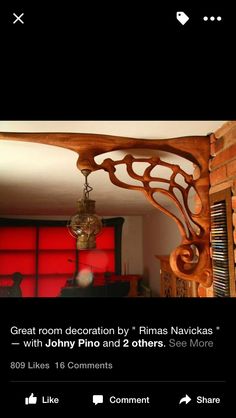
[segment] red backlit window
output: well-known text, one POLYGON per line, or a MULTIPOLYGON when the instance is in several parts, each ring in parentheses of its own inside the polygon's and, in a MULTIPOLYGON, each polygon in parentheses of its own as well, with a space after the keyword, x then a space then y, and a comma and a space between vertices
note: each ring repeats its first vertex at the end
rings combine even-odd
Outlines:
POLYGON ((69 234, 66 226, 45 226, 41 225, 29 226, 0 226, 0 296, 4 296, 4 289, 7 289, 13 285, 12 276, 14 272, 19 272, 24 276, 20 286, 23 297, 56 297, 60 295, 60 291, 66 284, 69 279, 73 280, 75 273, 86 267, 90 269, 95 275, 100 276, 106 272, 117 273, 117 253, 116 242, 116 233, 114 225, 104 226, 101 232, 97 238, 97 248, 93 250, 88 250, 80 251, 76 250, 76 240, 69 234))

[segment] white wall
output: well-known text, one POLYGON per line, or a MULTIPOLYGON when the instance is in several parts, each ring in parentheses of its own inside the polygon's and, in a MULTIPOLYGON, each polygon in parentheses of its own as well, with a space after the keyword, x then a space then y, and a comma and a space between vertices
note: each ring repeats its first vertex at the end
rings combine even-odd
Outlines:
POLYGON ((143 216, 124 216, 125 221, 123 225, 122 240, 122 274, 143 274, 143 216))
POLYGON ((143 252, 144 278, 147 279, 154 295, 160 295, 160 263, 154 255, 168 255, 180 242, 180 235, 177 226, 173 220, 172 220, 166 215, 158 211, 156 211, 144 216, 143 221, 143 252))
MULTIPOLYGON (((122 274, 138 274, 143 275, 143 216, 125 216, 121 215, 118 215, 124 219, 122 234, 121 257, 122 260, 121 269, 122 274)), ((114 218, 114 216, 104 216, 104 219, 114 218)))

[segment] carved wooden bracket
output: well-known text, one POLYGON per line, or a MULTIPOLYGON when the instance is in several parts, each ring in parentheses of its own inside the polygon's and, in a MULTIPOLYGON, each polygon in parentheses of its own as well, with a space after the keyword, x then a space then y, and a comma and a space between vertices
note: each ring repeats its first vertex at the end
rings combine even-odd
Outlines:
POLYGON ((150 140, 92 134, 58 133, 0 133, 0 140, 13 140, 25 142, 33 142, 62 147, 75 151, 79 154, 77 165, 80 170, 86 169, 94 171, 103 169, 108 172, 111 182, 118 187, 142 192, 150 203, 170 217, 176 222, 182 238, 181 243, 170 255, 170 265, 176 276, 183 279, 196 281, 207 287, 212 284, 212 271, 209 247, 210 219, 209 214, 209 177, 208 166, 210 151, 209 136, 194 136, 161 140, 150 140), (160 150, 171 153, 187 159, 199 168, 199 177, 195 179, 175 164, 171 164, 163 161, 159 157, 141 158, 134 158, 130 153, 120 160, 105 159, 100 165, 95 162, 95 157, 101 154, 118 150, 128 150, 130 149, 160 150), (133 179, 139 181, 141 185, 133 185, 120 181, 116 175, 116 165, 125 164, 128 175, 133 179), (190 209, 188 202, 189 194, 192 187, 196 193, 201 203, 201 210, 197 213, 193 213, 190 209), (158 203, 158 194, 162 194, 170 198, 178 210, 179 217, 158 203), (163 166, 169 168, 172 173, 169 179, 160 178, 152 175, 152 170, 157 166, 163 166), (136 174, 133 164, 144 161, 148 166, 142 175, 136 174), (163 183, 164 187, 154 187, 153 182, 163 183), (177 175, 182 176, 182 184, 176 179, 177 175))

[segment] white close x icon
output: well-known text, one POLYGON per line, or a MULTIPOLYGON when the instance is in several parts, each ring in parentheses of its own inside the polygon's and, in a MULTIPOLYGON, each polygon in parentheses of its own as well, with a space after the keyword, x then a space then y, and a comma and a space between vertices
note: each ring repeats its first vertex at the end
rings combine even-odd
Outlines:
POLYGON ((13 23, 14 24, 18 22, 22 24, 24 24, 24 22, 21 18, 23 17, 24 13, 22 13, 18 16, 16 13, 13 13, 13 16, 16 18, 13 23))

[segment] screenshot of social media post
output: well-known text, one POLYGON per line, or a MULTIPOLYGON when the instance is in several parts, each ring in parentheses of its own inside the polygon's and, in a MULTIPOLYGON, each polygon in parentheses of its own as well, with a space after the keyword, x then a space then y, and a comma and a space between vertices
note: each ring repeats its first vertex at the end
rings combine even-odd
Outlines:
POLYGON ((236 333, 230 321, 235 307, 236 141, 236 122, 231 120, 128 120, 19 121, 1 120, 0 125, 0 245, 1 381, 3 389, 0 395, 2 405, 27 413, 77 409, 99 413, 141 410, 148 415, 161 410, 188 413, 194 410, 211 412, 226 409, 229 401, 228 394, 233 381, 233 339, 236 333))

